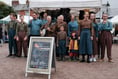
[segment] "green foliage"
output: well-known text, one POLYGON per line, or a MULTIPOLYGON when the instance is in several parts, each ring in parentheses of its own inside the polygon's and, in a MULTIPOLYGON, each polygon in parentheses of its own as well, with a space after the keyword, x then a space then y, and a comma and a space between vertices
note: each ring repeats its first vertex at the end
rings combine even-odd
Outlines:
POLYGON ((9 14, 14 12, 13 8, 0 1, 0 19, 5 17, 9 15, 9 14))

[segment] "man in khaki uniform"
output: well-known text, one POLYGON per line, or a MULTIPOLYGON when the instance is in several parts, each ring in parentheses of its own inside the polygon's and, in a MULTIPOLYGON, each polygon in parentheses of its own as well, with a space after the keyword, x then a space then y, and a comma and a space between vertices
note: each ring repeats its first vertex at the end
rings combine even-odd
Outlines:
POLYGON ((16 37, 18 50, 18 57, 21 57, 22 53, 22 49, 23 47, 24 57, 27 57, 27 38, 28 26, 24 21, 24 16, 22 15, 20 16, 21 22, 18 23, 16 30, 16 37))

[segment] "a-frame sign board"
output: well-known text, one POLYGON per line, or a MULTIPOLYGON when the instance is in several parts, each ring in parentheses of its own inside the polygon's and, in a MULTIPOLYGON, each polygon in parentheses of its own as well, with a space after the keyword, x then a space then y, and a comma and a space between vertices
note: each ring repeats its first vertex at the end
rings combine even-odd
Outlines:
POLYGON ((54 47, 55 49, 54 44, 54 37, 31 37, 30 40, 29 48, 28 53, 27 63, 26 67, 26 71, 25 75, 27 78, 28 73, 33 73, 46 74, 48 75, 48 79, 50 79, 51 75, 52 61, 53 61, 55 69, 56 71, 56 66, 55 62, 56 63, 55 59, 55 55, 54 52, 55 54, 54 50, 55 52, 54 47))

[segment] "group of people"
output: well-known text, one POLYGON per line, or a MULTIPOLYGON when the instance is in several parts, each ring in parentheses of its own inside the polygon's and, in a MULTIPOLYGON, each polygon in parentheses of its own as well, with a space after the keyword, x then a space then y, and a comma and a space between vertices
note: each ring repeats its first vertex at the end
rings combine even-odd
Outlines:
POLYGON ((17 20, 17 15, 13 13, 11 13, 10 16, 11 21, 7 24, 6 29, 6 30, 8 34, 9 42, 8 41, 9 45, 9 53, 8 57, 13 56, 21 57, 22 53, 22 48, 23 46, 24 57, 27 57, 27 45, 28 31, 28 26, 24 21, 24 16, 21 15, 20 17, 20 21, 17 20), (14 49, 14 53, 13 51, 14 49))
POLYGON ((71 15, 71 21, 68 23, 64 21, 64 17, 63 15, 59 15, 56 20, 56 22, 52 22, 52 17, 46 13, 44 13, 43 18, 40 18, 39 20, 39 16, 37 13, 33 13, 33 19, 29 21, 29 25, 24 22, 24 16, 22 15, 21 14, 20 18, 22 20, 18 21, 16 19, 15 13, 14 15, 13 12, 10 16, 11 20, 8 24, 7 26, 7 30, 9 39, 9 53, 8 57, 11 56, 16 56, 21 57, 22 55, 22 46, 23 48, 24 56, 27 57, 27 55, 28 41, 30 37, 35 36, 53 37, 55 38, 56 52, 58 54, 59 58, 59 60, 65 60, 65 56, 66 56, 68 51, 69 55, 71 61, 76 60, 78 60, 79 56, 82 55, 82 59, 81 62, 85 62, 85 57, 87 54, 87 62, 89 63, 93 61, 95 62, 96 60, 96 55, 98 55, 98 59, 99 57, 100 61, 104 61, 105 51, 105 47, 107 47, 107 52, 108 62, 112 62, 111 52, 112 44, 112 35, 110 31, 112 30, 112 23, 107 20, 108 19, 108 15, 107 14, 103 14, 102 19, 104 20, 100 23, 97 23, 96 19, 95 15, 96 16, 94 12, 85 12, 84 15, 84 19, 82 20, 77 20, 74 15, 71 15), (12 53, 12 49, 14 48, 14 54, 12 53), (30 32, 29 33, 28 28, 30 28, 30 32))

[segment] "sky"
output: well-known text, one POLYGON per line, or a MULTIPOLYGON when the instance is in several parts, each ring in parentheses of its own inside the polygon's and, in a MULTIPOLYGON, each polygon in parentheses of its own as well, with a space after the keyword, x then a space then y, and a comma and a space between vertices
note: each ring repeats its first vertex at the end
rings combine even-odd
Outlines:
MULTIPOLYGON (((117 4, 118 6, 118 0, 106 0, 102 0, 102 3, 105 4, 107 3, 107 1, 110 3, 110 7, 113 8, 118 8, 117 4)), ((5 2, 7 4, 11 5, 11 1, 13 0, 0 0, 1 1, 5 2)), ((26 0, 20 0, 18 1, 22 4, 25 4, 26 0)))

